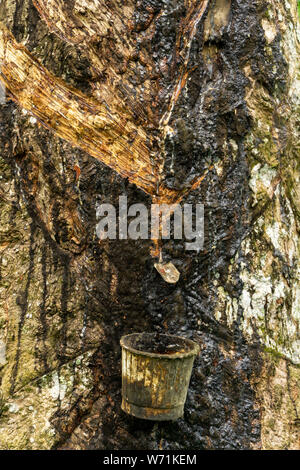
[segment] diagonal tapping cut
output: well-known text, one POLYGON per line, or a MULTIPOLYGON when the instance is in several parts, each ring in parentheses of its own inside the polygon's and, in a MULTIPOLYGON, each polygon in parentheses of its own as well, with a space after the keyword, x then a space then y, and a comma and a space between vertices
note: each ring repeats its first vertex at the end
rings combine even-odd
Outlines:
MULTIPOLYGON (((200 0, 189 5, 189 12, 183 22, 178 35, 177 46, 182 42, 184 59, 173 93, 170 97, 167 113, 156 129, 156 137, 149 129, 149 123, 140 115, 138 120, 133 109, 126 109, 126 103, 119 96, 115 96, 113 86, 111 90, 103 84, 103 99, 100 95, 102 83, 98 88, 93 98, 89 98, 79 91, 72 88, 49 72, 23 45, 18 43, 8 29, 0 22, 0 48, 1 78, 15 101, 38 118, 44 126, 54 131, 55 134, 82 149, 114 170, 122 177, 126 178, 152 197, 156 203, 172 203, 180 201, 190 191, 199 185, 207 173, 196 178, 183 190, 173 190, 166 187, 163 182, 163 160, 153 149, 159 147, 158 140, 162 140, 174 107, 188 76, 189 50, 200 20, 205 12, 209 0, 200 0), (157 137, 157 130, 161 137, 157 137)), ((54 27, 47 10, 47 5, 61 4, 56 0, 48 2, 41 0, 34 0, 35 5, 50 28, 63 39, 74 44, 81 40, 87 48, 92 65, 101 73, 101 57, 96 57, 93 42, 98 23, 93 28, 78 20, 74 15, 70 16, 70 26, 68 31, 64 31, 67 25, 66 16, 54 27)), ((126 55, 130 54, 131 47, 130 38, 126 38, 126 55)), ((141 105, 137 102, 137 108, 141 105)))
POLYGON ((150 195, 154 194, 156 189, 156 173, 147 143, 149 137, 141 127, 137 127, 134 122, 125 119, 105 103, 101 103, 88 98, 78 91, 70 88, 61 80, 55 77, 42 66, 29 52, 25 47, 17 43, 13 36, 4 25, 0 23, 0 46, 1 78, 15 100, 24 108, 28 110, 33 114, 47 127, 53 130, 60 137, 81 148, 113 169, 150 195))

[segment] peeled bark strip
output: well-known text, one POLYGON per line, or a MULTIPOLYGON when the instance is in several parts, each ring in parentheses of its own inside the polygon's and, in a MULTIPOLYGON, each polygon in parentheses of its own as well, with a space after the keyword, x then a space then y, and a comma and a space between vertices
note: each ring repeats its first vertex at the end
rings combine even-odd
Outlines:
MULTIPOLYGON (((89 100, 83 95, 69 88, 61 81, 48 72, 29 52, 24 46, 18 44, 4 25, 0 23, 0 55, 2 79, 18 103, 35 116, 48 128, 54 130, 57 135, 88 152, 92 156, 97 158, 148 194, 155 195, 158 202, 180 199, 179 195, 160 184, 162 170, 151 146, 151 133, 136 124, 142 106, 135 105, 129 88, 123 97, 119 96, 115 87, 104 84, 95 87, 94 94, 101 102, 89 100)), ((34 2, 49 27, 62 38, 73 44, 83 43, 86 47, 94 70, 100 75, 107 70, 95 50, 95 41, 109 30, 111 19, 107 12, 92 25, 87 25, 75 16, 66 4, 54 0, 49 2, 34 2)), ((170 100, 169 108, 163 121, 163 127, 167 126, 173 109, 186 83, 188 75, 187 68, 191 43, 195 34, 197 25, 200 21, 208 4, 208 0, 199 2, 198 8, 192 9, 183 27, 182 38, 179 35, 177 47, 180 55, 184 57, 184 67, 179 74, 173 95, 170 100), (183 40, 183 50, 179 49, 183 40)), ((125 46, 123 53, 123 60, 128 62, 133 47, 122 41, 125 46)), ((153 118, 150 113, 144 119, 146 127, 154 126, 153 118)), ((113 83, 117 76, 114 64, 108 64, 113 83)), ((197 181, 201 182, 203 174, 193 180, 190 187, 194 188, 197 181)), ((139 93, 134 100, 139 102, 139 93)), ((79 15, 85 14, 79 9, 79 15)), ((116 66, 120 66, 118 59, 116 66)), ((151 72, 151 63, 148 64, 151 72)))
POLYGON ((156 192, 156 172, 154 164, 151 160, 150 152, 147 146, 147 134, 136 126, 133 122, 129 122, 116 112, 110 108, 106 101, 102 104, 89 100, 80 93, 70 89, 43 68, 26 49, 18 44, 4 26, 0 26, 0 49, 1 73, 5 84, 21 107, 29 111, 41 121, 47 127, 54 130, 57 135, 80 147, 91 155, 97 158, 140 187, 147 193, 152 194, 156 192))
POLYGON ((0 107, 0 449, 299 449, 299 147, 299 24, 296 1, 220 0, 209 1, 103 0, 7 0, 0 2, 0 44, 1 76, 13 98, 0 107), (135 420, 121 411, 120 336, 138 331, 162 331, 189 337, 200 344, 201 352, 196 359, 183 418, 173 423, 154 423, 135 420), (172 263, 181 274, 175 285, 164 283, 149 255, 151 240, 98 240, 95 233, 97 205, 103 201, 118 205, 118 196, 127 194, 128 204, 175 201, 205 205, 205 246, 201 253, 185 250, 184 240, 161 240, 164 263, 172 263))

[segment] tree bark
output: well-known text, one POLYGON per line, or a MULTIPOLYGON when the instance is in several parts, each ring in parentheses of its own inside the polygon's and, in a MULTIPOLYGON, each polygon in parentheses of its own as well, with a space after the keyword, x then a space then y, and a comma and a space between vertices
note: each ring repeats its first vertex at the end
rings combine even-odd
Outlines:
POLYGON ((0 222, 0 449, 299 449, 299 186, 299 25, 296 0, 281 1, 235 0, 127 0, 71 0, 3 0, 0 5, 0 77, 6 88, 6 102, 0 106, 0 222), (173 423, 138 420, 121 412, 120 336, 137 331, 163 331, 188 337, 199 343, 201 351, 196 359, 183 418, 173 423), (177 285, 166 284, 154 268, 157 251, 151 240, 99 240, 95 234, 97 203, 109 202, 117 206, 120 194, 128 196, 128 204, 172 202, 203 203, 205 207, 205 244, 201 253, 187 251, 183 240, 163 240, 160 247, 166 261, 172 261, 181 274, 177 285))

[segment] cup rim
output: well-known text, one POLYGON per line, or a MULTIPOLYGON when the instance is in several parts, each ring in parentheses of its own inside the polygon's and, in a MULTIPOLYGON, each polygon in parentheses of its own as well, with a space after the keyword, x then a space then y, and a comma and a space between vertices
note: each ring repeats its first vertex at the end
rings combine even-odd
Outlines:
POLYGON ((126 335, 122 336, 120 340, 121 347, 126 350, 137 355, 150 357, 164 359, 176 359, 185 358, 198 355, 200 348, 198 344, 194 341, 188 338, 182 337, 181 336, 162 333, 159 333, 159 335, 179 340, 184 342, 188 347, 189 345, 189 350, 182 352, 177 352, 165 354, 159 353, 154 353, 146 351, 136 349, 128 344, 129 339, 139 335, 145 334, 151 336, 157 333, 142 332, 137 333, 133 333, 126 335))

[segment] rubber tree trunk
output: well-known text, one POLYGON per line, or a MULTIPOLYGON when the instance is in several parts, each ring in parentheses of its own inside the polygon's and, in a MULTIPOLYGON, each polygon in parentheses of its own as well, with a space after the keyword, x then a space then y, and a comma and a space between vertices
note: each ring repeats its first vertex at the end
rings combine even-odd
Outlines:
POLYGON ((277 449, 298 447, 299 411, 299 142, 299 25, 296 0, 279 1, 237 0, 113 0, 109 2, 100 0, 3 0, 0 5, 0 53, 1 77, 6 89, 6 100, 0 107, 0 220, 0 364, 1 368, 0 449, 277 449), (183 418, 173 423, 138 420, 121 412, 120 337, 128 332, 163 331, 188 337, 199 343, 201 351, 195 363, 183 418), (172 261, 181 274, 176 285, 167 284, 153 267, 157 252, 151 240, 99 240, 95 234, 97 203, 109 202, 117 206, 119 195, 127 195, 128 204, 179 201, 205 205, 205 244, 201 252, 187 251, 183 240, 164 240, 161 246, 165 261, 172 261))

